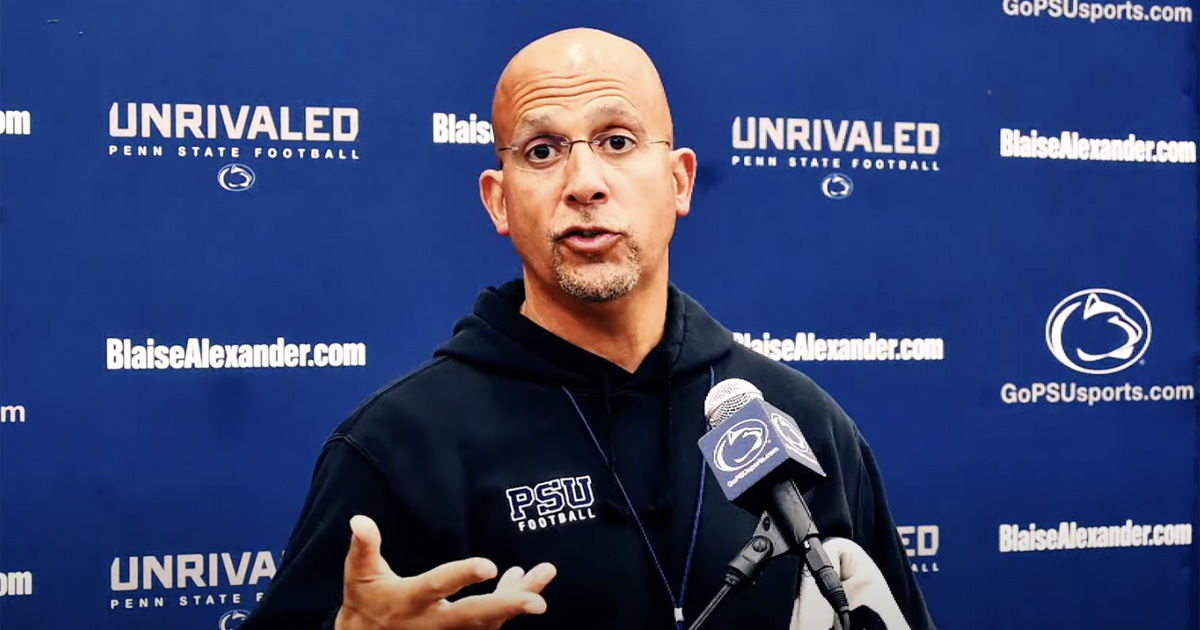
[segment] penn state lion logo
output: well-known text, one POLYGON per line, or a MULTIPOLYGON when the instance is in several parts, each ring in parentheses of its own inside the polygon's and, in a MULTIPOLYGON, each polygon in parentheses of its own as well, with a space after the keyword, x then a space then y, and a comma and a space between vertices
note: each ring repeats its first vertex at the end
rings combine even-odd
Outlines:
POLYGON ((716 445, 713 456, 713 461, 716 467, 725 472, 735 472, 754 462, 766 447, 769 432, 765 423, 757 419, 747 419, 737 423, 722 434, 716 445))
POLYGON ((232 610, 225 613, 220 619, 218 623, 218 630, 237 630, 249 616, 247 612, 243 610, 232 610))
POLYGON ((1046 343, 1054 357, 1064 365, 1076 371, 1091 374, 1108 374, 1124 370, 1138 361, 1147 350, 1151 336, 1150 320, 1145 310, 1129 296, 1107 289, 1091 289, 1077 292, 1060 302, 1051 312, 1046 324, 1046 343), (1106 325, 1095 326, 1098 322, 1106 325))

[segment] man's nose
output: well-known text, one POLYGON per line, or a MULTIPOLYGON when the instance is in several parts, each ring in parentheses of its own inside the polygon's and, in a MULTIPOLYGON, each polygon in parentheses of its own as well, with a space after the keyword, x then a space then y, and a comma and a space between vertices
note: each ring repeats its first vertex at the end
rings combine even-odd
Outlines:
POLYGON ((575 141, 571 146, 564 165, 566 180, 564 193, 571 202, 578 204, 590 204, 605 200, 608 195, 607 185, 604 176, 604 164, 587 141, 575 141))

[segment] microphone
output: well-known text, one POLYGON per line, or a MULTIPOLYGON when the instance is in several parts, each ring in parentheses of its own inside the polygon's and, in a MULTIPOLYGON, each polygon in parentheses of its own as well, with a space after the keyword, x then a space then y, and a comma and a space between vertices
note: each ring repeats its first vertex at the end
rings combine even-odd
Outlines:
POLYGON ((722 589, 692 626, 696 630, 728 592, 754 580, 769 560, 787 553, 801 553, 821 593, 830 603, 840 618, 843 630, 849 630, 849 603, 837 573, 821 545, 817 528, 802 494, 826 476, 811 447, 792 418, 764 400, 760 390, 744 379, 730 378, 717 383, 706 396, 704 412, 712 429, 699 440, 698 445, 727 499, 744 510, 761 517, 755 535, 728 565, 722 589))

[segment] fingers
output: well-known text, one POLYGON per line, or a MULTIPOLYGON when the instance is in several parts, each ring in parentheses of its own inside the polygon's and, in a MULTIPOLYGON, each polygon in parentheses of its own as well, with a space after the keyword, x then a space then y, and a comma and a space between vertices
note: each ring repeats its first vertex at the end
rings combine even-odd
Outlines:
POLYGON ((449 627, 467 626, 472 627, 498 627, 512 618, 523 614, 540 615, 546 611, 548 605, 540 593, 558 573, 556 567, 549 563, 542 563, 527 572, 516 566, 509 568, 501 577, 493 593, 462 598, 452 603, 446 601, 439 612, 449 627))
POLYGON ((452 626, 462 623, 479 624, 488 628, 497 628, 513 617, 523 614, 543 614, 548 606, 540 593, 557 574, 556 566, 543 562, 527 572, 516 566, 509 568, 500 578, 494 592, 490 595, 472 596, 445 605, 441 612, 449 619, 452 626))
POLYGON ((441 612, 449 627, 467 626, 476 627, 482 625, 489 627, 498 626, 515 617, 523 614, 540 615, 546 611, 547 605, 541 595, 520 590, 511 590, 467 597, 446 605, 441 612))
POLYGON ((491 561, 480 558, 473 558, 447 563, 434 568, 427 572, 409 579, 413 597, 425 606, 448 597, 473 584, 491 579, 496 576, 497 568, 491 561))
POLYGON ((502 576, 496 588, 496 592, 520 590, 533 593, 540 593, 556 575, 556 567, 549 563, 541 563, 526 573, 519 567, 512 567, 502 576))
POLYGON ((495 591, 501 591, 512 590, 520 586, 524 577, 526 576, 525 572, 519 567, 514 566, 507 570, 501 577, 496 587, 495 591))
POLYGON ((521 585, 528 591, 534 593, 539 593, 556 577, 557 571, 556 567, 552 564, 548 563, 543 563, 536 566, 525 575, 521 585))
POLYGON ((345 574, 347 578, 362 579, 390 573, 390 568, 380 554, 381 540, 381 534, 375 522, 367 516, 361 515, 355 515, 350 520, 352 535, 350 547, 345 564, 345 574))

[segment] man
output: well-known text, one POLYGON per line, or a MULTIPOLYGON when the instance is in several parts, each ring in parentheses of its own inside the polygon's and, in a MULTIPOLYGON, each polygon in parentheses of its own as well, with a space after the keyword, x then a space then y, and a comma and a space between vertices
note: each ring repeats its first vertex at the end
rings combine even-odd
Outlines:
MULTIPOLYGON (((484 171, 479 181, 481 198, 499 235, 510 237, 523 263, 523 278, 485 291, 431 361, 376 393, 335 430, 320 454, 306 503, 269 591, 243 630, 300 629, 550 628, 563 630, 664 628, 689 626, 720 586, 724 567, 752 536, 757 519, 728 502, 707 471, 696 443, 706 429, 702 403, 714 382, 738 376, 758 386, 769 401, 795 417, 829 477, 807 497, 821 533, 855 542, 871 555, 912 629, 933 628, 892 520, 875 460, 852 421, 808 378, 733 343, 732 334, 668 281, 668 250, 676 219, 688 214, 696 169, 694 152, 674 146, 671 114, 655 66, 638 46, 601 31, 572 28, 535 41, 510 60, 498 83, 492 112, 500 169, 484 171)), ((801 575, 796 559, 779 557, 768 566, 756 585, 729 596, 704 628, 787 628, 801 575)))

